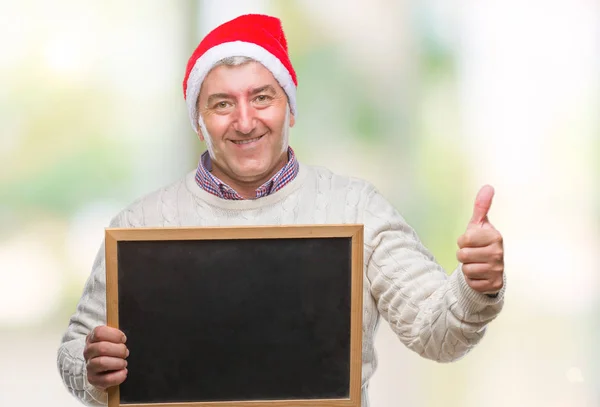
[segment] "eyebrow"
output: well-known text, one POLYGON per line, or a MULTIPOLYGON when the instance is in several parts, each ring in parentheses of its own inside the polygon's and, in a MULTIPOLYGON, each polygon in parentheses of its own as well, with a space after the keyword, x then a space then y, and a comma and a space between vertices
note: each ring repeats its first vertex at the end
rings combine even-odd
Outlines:
POLYGON ((207 106, 209 106, 215 102, 217 100, 228 99, 232 99, 232 96, 228 94, 224 93, 217 93, 209 96, 207 102, 207 106))
POLYGON ((276 91, 272 85, 266 85, 255 89, 251 91, 250 95, 256 95, 265 92, 273 94, 273 95, 276 94, 276 91))
MULTIPOLYGON (((212 105, 215 101, 220 100, 234 99, 232 95, 225 93, 216 93, 210 95, 207 100, 207 106, 212 105)), ((266 92, 275 95, 277 90, 271 85, 265 85, 258 88, 251 90, 250 95, 252 96, 266 92)))

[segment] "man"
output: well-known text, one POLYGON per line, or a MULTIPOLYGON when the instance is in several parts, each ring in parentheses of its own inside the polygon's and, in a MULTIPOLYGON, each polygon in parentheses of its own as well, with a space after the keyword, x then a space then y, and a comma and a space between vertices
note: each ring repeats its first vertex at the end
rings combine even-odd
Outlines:
MULTIPOLYGON (((476 199, 472 218, 458 241, 458 268, 448 276, 401 216, 368 182, 331 173, 326 169, 300 164, 288 144, 288 131, 295 124, 297 79, 288 55, 284 32, 278 19, 260 15, 245 15, 219 26, 205 37, 189 60, 184 81, 184 94, 193 127, 207 148, 196 169, 180 180, 139 199, 114 217, 110 227, 147 227, 352 223, 364 223, 364 307, 363 330, 363 406, 368 406, 367 387, 377 365, 373 347, 375 330, 380 314, 407 347, 427 358, 440 362, 450 362, 463 356, 480 341, 487 326, 502 309, 505 286, 502 237, 487 219, 493 195, 492 187, 483 187, 476 199)), ((58 366, 64 382, 71 393, 88 405, 106 405, 108 387, 119 385, 127 378, 127 349, 125 336, 121 331, 105 326, 105 250, 101 247, 79 303, 58 351, 58 366)))

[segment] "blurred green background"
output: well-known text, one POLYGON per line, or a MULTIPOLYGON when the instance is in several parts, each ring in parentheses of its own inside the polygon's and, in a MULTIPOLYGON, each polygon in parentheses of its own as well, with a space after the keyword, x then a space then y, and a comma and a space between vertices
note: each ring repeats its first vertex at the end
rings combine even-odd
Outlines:
POLYGON ((182 82, 187 59, 203 35, 224 21, 247 12, 272 13, 284 20, 292 61, 299 77, 297 122, 290 141, 301 161, 370 180, 400 211, 447 270, 455 269, 456 240, 466 226, 478 188, 487 182, 497 189, 490 220, 504 234, 508 288, 505 309, 474 353, 451 365, 438 365, 406 350, 383 323, 377 338, 379 369, 371 383, 372 407, 497 406, 583 407, 600 405, 599 295, 600 199, 599 133, 600 123, 600 5, 597 1, 537 0, 440 1, 327 1, 301 0, 80 2, 76 1, 3 0, 0 16, 0 375, 0 406, 78 406, 62 386, 56 367, 56 348, 77 302, 110 217, 135 198, 176 179, 195 167, 203 148, 191 128, 183 101, 182 82))

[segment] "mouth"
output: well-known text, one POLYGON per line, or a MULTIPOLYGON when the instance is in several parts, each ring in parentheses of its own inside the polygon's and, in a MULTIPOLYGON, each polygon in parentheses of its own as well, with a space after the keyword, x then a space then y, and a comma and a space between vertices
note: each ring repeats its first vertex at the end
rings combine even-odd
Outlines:
POLYGON ((231 140, 234 144, 239 145, 245 145, 255 143, 261 139, 264 135, 262 135, 251 139, 243 140, 231 140))

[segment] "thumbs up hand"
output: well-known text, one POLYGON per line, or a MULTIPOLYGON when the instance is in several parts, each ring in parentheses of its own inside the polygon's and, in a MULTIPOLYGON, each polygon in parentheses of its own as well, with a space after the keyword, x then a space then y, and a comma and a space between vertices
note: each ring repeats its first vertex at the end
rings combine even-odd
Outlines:
POLYGON ((464 234, 459 237, 458 242, 459 249, 457 253, 457 258, 462 264, 462 271, 469 286, 480 293, 489 294, 497 293, 503 286, 504 259, 503 240, 501 235, 488 220, 488 216, 495 190, 487 184, 479 192, 476 198, 472 217, 464 234))

